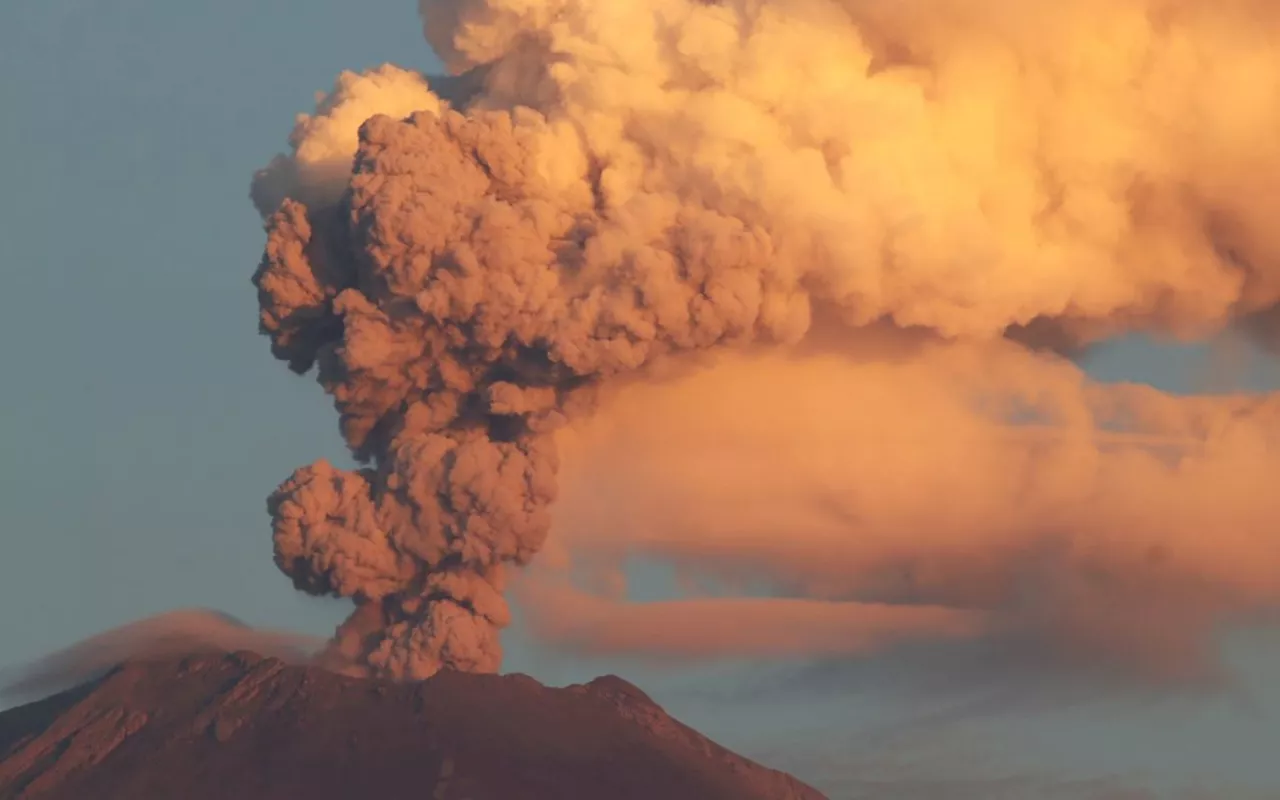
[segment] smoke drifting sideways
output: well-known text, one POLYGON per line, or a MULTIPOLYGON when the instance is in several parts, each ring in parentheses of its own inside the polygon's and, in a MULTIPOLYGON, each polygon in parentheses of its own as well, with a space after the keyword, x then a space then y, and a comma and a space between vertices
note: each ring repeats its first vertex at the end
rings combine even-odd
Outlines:
POLYGON ((226 614, 203 609, 187 609, 169 612, 133 622, 101 633, 0 676, 0 699, 19 701, 45 696, 96 679, 124 661, 170 657, 210 652, 230 652, 245 650, 294 663, 305 663, 325 644, 322 640, 294 633, 253 628, 226 614))
POLYGON ((908 639, 993 649, 1019 663, 1164 682, 1222 678, 1214 647, 1218 625, 1257 621, 1280 600, 1279 498, 1268 487, 1280 464, 1280 396, 1173 397, 1142 385, 1093 385, 1075 364, 1006 342, 971 345, 931 342, 894 349, 883 341, 859 351, 723 356, 713 366, 675 379, 626 387, 561 438, 566 467, 556 513, 555 547, 518 588, 533 628, 546 638, 585 651, 688 658, 802 655, 825 658, 854 656, 908 639), (692 598, 654 603, 628 602, 622 567, 635 557, 673 565, 692 598), (764 600, 743 597, 762 584, 788 599, 764 600))
POLYGON ((904 637, 1018 635, 1136 664, 1201 654, 1220 619, 1269 609, 1279 597, 1275 505, 1262 483, 1278 461, 1274 397, 1171 398, 1144 387, 1091 385, 1063 353, 1133 331, 1192 338, 1236 327, 1263 336, 1280 316, 1280 151, 1269 134, 1280 120, 1280 9, 1261 0, 1035 0, 1012 7, 997 0, 672 0, 622 5, 595 0, 420 0, 426 38, 452 75, 436 80, 393 66, 343 77, 294 128, 290 148, 254 177, 252 196, 266 223, 267 245, 254 279, 273 354, 332 395, 358 471, 319 462, 298 469, 269 499, 276 562, 301 590, 354 598, 357 607, 325 655, 335 668, 412 680, 443 669, 498 670, 509 567, 529 565, 556 524, 553 550, 589 551, 587 570, 623 553, 653 552, 697 570, 795 594, 779 612, 732 601, 640 608, 566 584, 563 556, 522 580, 539 631, 586 649, 826 649, 843 637, 851 651, 904 637), (792 437, 817 423, 840 435, 792 437), (723 629, 761 624, 742 640, 723 629), (587 496, 604 484, 612 506, 587 496), (719 629, 710 639, 679 625, 719 629))

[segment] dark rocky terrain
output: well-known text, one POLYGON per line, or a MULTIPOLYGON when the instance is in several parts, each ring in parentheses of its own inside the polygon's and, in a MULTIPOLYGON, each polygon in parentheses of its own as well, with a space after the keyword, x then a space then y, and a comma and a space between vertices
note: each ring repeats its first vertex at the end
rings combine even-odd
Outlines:
POLYGON ((0 714, 0 798, 74 798, 78 800, 204 800, 208 798, 319 800, 343 798, 412 798, 426 800, 825 800, 819 791, 732 753, 671 718, 641 691, 617 677, 604 677, 582 686, 548 688, 527 677, 443 673, 421 684, 396 684, 354 679, 243 652, 127 663, 93 683, 0 714))

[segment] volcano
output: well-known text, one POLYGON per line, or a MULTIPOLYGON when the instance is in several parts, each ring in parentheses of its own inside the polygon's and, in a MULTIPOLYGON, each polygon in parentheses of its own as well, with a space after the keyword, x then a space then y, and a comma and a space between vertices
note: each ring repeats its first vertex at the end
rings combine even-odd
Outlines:
POLYGON ((94 682, 0 714, 0 798, 205 800, 213 798, 315 800, 358 798, 425 798, 443 800, 825 800, 822 794, 792 777, 736 755, 672 718, 638 688, 613 675, 565 688, 550 688, 524 675, 486 675, 444 671, 420 683, 399 683, 348 677, 245 652, 125 662, 94 682))

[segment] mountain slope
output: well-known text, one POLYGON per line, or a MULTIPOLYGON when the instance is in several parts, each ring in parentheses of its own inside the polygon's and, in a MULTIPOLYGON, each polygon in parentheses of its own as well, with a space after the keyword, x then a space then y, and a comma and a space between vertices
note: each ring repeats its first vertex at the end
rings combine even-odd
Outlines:
POLYGON ((243 653, 127 663, 93 684, 0 714, 0 798, 128 798, 238 799, 419 798, 446 800, 825 800, 820 793, 788 776, 739 757, 671 718, 642 692, 619 678, 603 677, 583 686, 550 689, 527 677, 443 673, 421 684, 395 684, 355 679, 243 653))

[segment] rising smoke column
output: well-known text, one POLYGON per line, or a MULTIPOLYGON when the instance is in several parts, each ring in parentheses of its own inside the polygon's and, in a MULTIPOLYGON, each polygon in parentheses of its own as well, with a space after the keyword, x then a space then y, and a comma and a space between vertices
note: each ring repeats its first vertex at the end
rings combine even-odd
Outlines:
POLYGON ((404 123, 380 116, 365 124, 348 195, 340 206, 317 214, 288 199, 270 220, 268 249, 256 280, 276 353, 301 372, 317 362, 321 382, 335 398, 352 451, 374 465, 356 474, 321 463, 300 470, 270 499, 278 563, 306 591, 355 597, 362 606, 339 637, 342 656, 390 675, 422 678, 444 666, 483 671, 496 670, 502 657, 496 631, 510 621, 502 592, 504 563, 526 564, 547 537, 558 462, 551 434, 593 380, 640 367, 655 355, 784 332, 799 297, 774 284, 765 234, 710 210, 680 210, 679 219, 626 218, 608 225, 595 215, 590 197, 560 197, 538 175, 534 160, 544 123, 533 115, 417 113, 404 123), (650 253, 619 252, 637 234, 654 241, 650 253), (316 235, 317 219, 330 231, 328 240, 316 235))
POLYGON ((1077 343, 1136 329, 1198 334, 1271 310, 1280 298, 1279 243, 1272 224, 1280 156, 1266 133, 1280 123, 1277 11, 1253 0, 1205 4, 1159 0, 1004 3, 847 0, 614 3, 603 0, 422 0, 427 39, 449 69, 477 90, 447 103, 421 76, 389 66, 361 76, 348 73, 295 129, 292 150, 256 176, 253 197, 267 220, 268 244, 255 280, 272 351, 299 373, 313 368, 341 414, 343 436, 366 468, 344 472, 322 461, 300 469, 270 498, 277 563, 305 591, 354 597, 359 608, 339 632, 331 656, 353 670, 421 678, 443 667, 494 671, 502 658, 497 631, 508 623, 503 568, 528 563, 544 544, 557 491, 555 430, 588 412, 600 383, 688 352, 803 339, 818 307, 842 321, 850 338, 877 320, 975 342, 1012 334, 1077 343))

